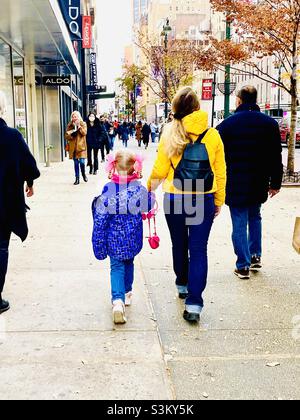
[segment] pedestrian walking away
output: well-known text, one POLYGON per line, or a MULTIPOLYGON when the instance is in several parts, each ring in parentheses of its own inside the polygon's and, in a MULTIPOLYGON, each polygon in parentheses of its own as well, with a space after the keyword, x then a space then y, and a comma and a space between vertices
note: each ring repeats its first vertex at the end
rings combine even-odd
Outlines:
POLYGON ((100 121, 100 132, 99 136, 100 146, 101 158, 101 162, 104 163, 105 161, 106 156, 109 155, 111 149, 109 136, 105 128, 104 123, 100 121))
POLYGON ((67 150, 69 153, 69 159, 74 160, 75 176, 75 181, 74 185, 80 185, 80 169, 84 181, 88 182, 85 170, 85 164, 87 157, 87 124, 83 120, 81 115, 78 111, 72 112, 70 124, 69 122, 65 135, 65 139, 67 140, 67 150))
POLYGON ((154 197, 141 185, 142 171, 142 157, 126 151, 119 151, 115 156, 111 154, 108 159, 107 170, 111 182, 106 185, 100 197, 95 199, 92 206, 94 222, 93 237, 93 246, 96 259, 103 260, 110 256, 111 268, 111 282, 113 313, 113 319, 116 324, 126 324, 125 306, 130 306, 132 302, 134 277, 134 259, 141 252, 143 245, 143 228, 142 213, 150 211, 154 206, 154 197))
POLYGON ((141 147, 142 143, 142 131, 143 125, 141 121, 139 121, 136 126, 136 139, 138 142, 138 146, 141 147))
POLYGON ((155 143, 156 141, 157 136, 158 138, 158 127, 155 123, 154 120, 150 125, 151 135, 152 143, 155 143))
POLYGON ((113 151, 114 149, 115 140, 116 134, 115 129, 112 127, 111 127, 108 133, 110 146, 110 151, 113 151))
POLYGON ((88 161, 87 165, 90 169, 90 174, 97 175, 99 168, 99 161, 98 159, 99 151, 101 148, 100 136, 101 136, 100 122, 94 113, 90 113, 87 119, 87 141, 88 161))
POLYGON ((261 207, 270 197, 272 198, 280 192, 283 174, 281 136, 278 124, 275 120, 262 113, 257 103, 257 89, 252 86, 246 86, 237 94, 237 112, 217 127, 224 142, 228 176, 226 204, 230 207, 233 227, 232 239, 237 261, 235 275, 242 279, 250 279, 250 270, 260 270, 262 266, 262 222, 261 207))
POLYGON ((124 122, 121 127, 122 139, 123 145, 126 149, 128 147, 129 135, 129 131, 128 124, 125 122, 124 122))
POLYGON ((147 123, 147 122, 143 125, 142 132, 142 136, 143 142, 145 146, 146 151, 147 150, 149 146, 150 140, 151 131, 150 127, 147 123))
POLYGON ((28 198, 33 197, 34 193, 33 185, 35 180, 40 177, 40 173, 37 167, 36 162, 20 132, 12 128, 8 127, 4 119, 6 115, 7 106, 6 98, 3 92, 0 92, 0 144, 1 148, 0 161, 0 315, 10 309, 9 303, 2 298, 8 267, 9 249, 10 239, 13 232, 16 235, 24 242, 28 235, 28 228, 26 218, 26 212, 29 208, 25 205, 24 188, 25 183, 26 194, 28 198))
POLYGON ((208 130, 208 114, 200 110, 200 102, 195 92, 190 88, 182 88, 173 100, 172 106, 175 116, 173 121, 165 126, 159 146, 158 155, 152 173, 148 182, 148 191, 155 191, 162 182, 165 194, 164 203, 166 219, 170 232, 173 248, 173 263, 179 297, 185 299, 186 307, 183 315, 185 320, 192 323, 200 321, 200 315, 204 306, 203 293, 207 285, 208 269, 208 258, 207 253, 208 241, 215 217, 219 215, 222 207, 225 202, 226 168, 223 143, 218 132, 214 129, 208 130), (190 161, 186 160, 187 154, 192 154, 193 167, 198 168, 196 182, 190 182, 195 175, 188 165, 190 161), (185 168, 184 183, 180 186, 176 177, 185 168), (194 184, 202 187, 194 189, 194 184))

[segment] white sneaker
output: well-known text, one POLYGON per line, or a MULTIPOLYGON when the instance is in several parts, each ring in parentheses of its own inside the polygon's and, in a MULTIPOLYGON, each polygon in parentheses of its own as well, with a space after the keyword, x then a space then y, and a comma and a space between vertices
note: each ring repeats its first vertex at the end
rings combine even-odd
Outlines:
POLYGON ((126 294, 125 297, 125 306, 130 307, 132 304, 133 297, 133 293, 131 292, 130 292, 126 294))
POLYGON ((113 302, 113 320, 115 324, 125 324, 127 321, 125 314, 125 306, 122 300, 118 300, 113 302))

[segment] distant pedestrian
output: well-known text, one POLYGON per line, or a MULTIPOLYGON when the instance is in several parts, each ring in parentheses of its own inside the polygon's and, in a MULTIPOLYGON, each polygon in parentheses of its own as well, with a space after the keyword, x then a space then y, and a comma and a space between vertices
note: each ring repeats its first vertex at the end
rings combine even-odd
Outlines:
POLYGON ((178 92, 173 101, 172 105, 175 116, 175 120, 165 127, 159 146, 158 156, 148 183, 148 189, 155 191, 163 181, 165 194, 164 204, 166 218, 170 232, 173 248, 173 261, 179 297, 186 300, 184 319, 189 322, 199 322, 201 313, 204 305, 203 294, 206 288, 208 273, 208 259, 207 252, 208 242, 215 217, 219 215, 225 200, 226 168, 223 144, 217 130, 208 128, 208 114, 200 110, 200 102, 195 92, 190 88, 183 88, 178 92))
POLYGON ((90 113, 87 119, 87 139, 88 161, 87 165, 90 169, 90 174, 97 175, 99 168, 99 161, 98 157, 101 146, 100 139, 100 122, 94 113, 90 113))
POLYGON ((129 135, 129 128, 127 123, 125 121, 121 127, 122 139, 123 145, 126 149, 128 147, 129 135))
POLYGON ((101 162, 103 163, 105 162, 105 158, 108 154, 109 155, 111 148, 109 136, 105 128, 104 123, 100 121, 100 132, 99 136, 100 142, 101 162))
POLYGON ((150 125, 151 135, 152 143, 155 143, 156 141, 156 139, 158 135, 158 127, 155 123, 154 120, 150 125))
POLYGON ((109 138, 110 146, 110 150, 112 151, 114 150, 114 146, 115 140, 116 135, 114 127, 111 127, 108 134, 109 138))
POLYGON ((35 179, 39 178, 40 174, 35 161, 29 149, 20 132, 12 128, 9 128, 4 120, 7 108, 6 103, 6 98, 4 93, 0 92, 0 145, 1 149, 0 160, 0 315, 10 309, 9 302, 3 300, 2 296, 8 267, 9 249, 10 238, 13 232, 24 242, 28 235, 28 228, 26 218, 26 212, 28 208, 25 203, 24 190, 24 183, 28 199, 34 195, 33 183, 35 179))
POLYGON ((142 141, 142 130, 143 126, 142 121, 139 121, 136 126, 136 139, 138 143, 138 146, 141 147, 142 141))
POLYGON ((130 121, 128 126, 129 130, 129 134, 130 138, 133 138, 134 136, 134 130, 135 126, 132 121, 130 121))
POLYGON ((94 252, 97 259, 104 260, 109 256, 111 263, 111 281, 113 312, 113 319, 116 324, 126 324, 125 306, 131 306, 133 294, 134 272, 134 259, 141 252, 143 245, 143 230, 142 213, 150 211, 154 205, 153 196, 139 183, 142 176, 142 158, 126 151, 119 151, 115 156, 110 155, 107 167, 111 181, 105 186, 101 196, 95 199, 93 203, 93 216, 94 220, 93 239, 94 252))
POLYGON ((218 128, 225 147, 228 177, 226 203, 230 208, 233 226, 233 245, 238 259, 235 274, 242 279, 250 279, 250 270, 258 270, 262 268, 262 224, 261 207, 268 199, 268 195, 272 198, 280 192, 283 174, 281 136, 278 123, 273 119, 260 112, 260 108, 257 104, 257 89, 252 86, 246 86, 237 94, 237 109, 235 114, 221 123, 218 128))
POLYGON ((69 153, 69 159, 74 160, 75 174, 75 181, 74 185, 80 185, 80 168, 84 182, 88 182, 85 170, 85 164, 87 157, 87 124, 83 120, 81 115, 78 111, 72 112, 70 124, 69 122, 65 135, 65 138, 68 143, 67 149, 69 153))
POLYGON ((142 137, 145 148, 147 150, 149 146, 150 140, 151 130, 149 125, 148 125, 146 121, 142 129, 142 137))

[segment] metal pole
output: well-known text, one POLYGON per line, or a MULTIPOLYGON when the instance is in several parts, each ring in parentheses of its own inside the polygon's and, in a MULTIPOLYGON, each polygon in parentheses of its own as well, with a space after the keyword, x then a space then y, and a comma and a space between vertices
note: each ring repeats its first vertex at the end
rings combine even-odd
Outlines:
POLYGON ((134 75, 134 112, 133 121, 135 124, 136 120, 136 79, 134 75))
POLYGON ((211 126, 213 129, 214 125, 214 121, 215 107, 216 90, 217 76, 215 72, 214 75, 213 88, 213 92, 212 109, 212 121, 211 126))
POLYGON ((86 59, 85 50, 83 47, 83 41, 80 41, 81 49, 81 72, 82 92, 82 111, 83 117, 84 119, 87 115, 87 98, 86 79, 86 59))
MULTIPOLYGON (((278 117, 280 117, 281 99, 281 89, 279 85, 278 87, 278 117)), ((281 73, 282 67, 280 64, 279 71, 279 82, 281 82, 281 73)))
MULTIPOLYGON (((229 117, 230 115, 230 98, 231 94, 230 90, 231 74, 231 66, 229 62, 226 66, 225 75, 225 92, 224 111, 224 115, 225 119, 229 117)), ((226 22, 226 40, 231 40, 231 22, 229 17, 227 15, 226 22)))
POLYGON ((168 44, 168 35, 166 31, 165 38, 165 120, 169 119, 168 118, 168 84, 167 69, 167 65, 166 60, 167 62, 168 44))

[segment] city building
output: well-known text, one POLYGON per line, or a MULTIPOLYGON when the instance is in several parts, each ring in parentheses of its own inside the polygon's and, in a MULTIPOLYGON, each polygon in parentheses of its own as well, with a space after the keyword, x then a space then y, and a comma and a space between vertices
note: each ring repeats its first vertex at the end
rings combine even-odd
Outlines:
POLYGON ((62 161, 65 157, 64 131, 72 110, 78 110, 84 113, 88 106, 88 96, 84 95, 85 85, 90 83, 89 72, 89 62, 91 26, 93 21, 94 0, 16 0, 12 2, 8 0, 1 0, 0 29, 0 90, 4 91, 7 97, 9 106, 6 118, 8 124, 19 129, 23 134, 30 148, 40 163, 47 161, 47 151, 51 149, 50 161, 62 161), (86 21, 82 28, 82 15, 89 15, 91 19, 86 21), (87 49, 83 51, 83 41, 87 49), (84 30, 85 37, 81 37, 84 30))
MULTIPOLYGON (((162 41, 161 33, 168 18, 173 31, 169 35, 169 39, 176 39, 180 40, 184 39, 197 41, 206 39, 208 33, 211 33, 211 6, 209 0, 148 0, 147 9, 141 9, 141 2, 137 0, 133 0, 134 26, 134 31, 136 38, 142 33, 148 37, 154 45, 160 45, 162 41)), ((159 103, 159 99, 146 84, 143 87, 143 94, 139 101, 139 107, 144 108, 151 109, 159 103)), ((139 48, 135 47, 135 52, 134 56, 135 62, 138 66, 147 66, 147 62, 142 52, 139 48)), ((200 90, 202 73, 198 71, 195 75, 195 85, 200 94, 200 90)), ((160 108, 164 109, 163 104, 160 108)))

